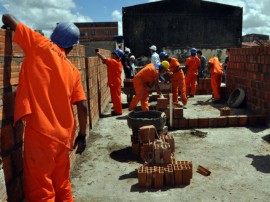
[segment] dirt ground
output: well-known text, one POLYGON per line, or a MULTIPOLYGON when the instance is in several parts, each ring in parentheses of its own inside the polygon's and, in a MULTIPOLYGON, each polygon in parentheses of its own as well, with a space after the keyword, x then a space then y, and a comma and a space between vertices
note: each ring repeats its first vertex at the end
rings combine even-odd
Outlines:
MULTIPOLYGON (((128 127, 126 117, 128 113, 126 104, 124 104, 125 109, 123 115, 114 117, 106 116, 100 120, 95 128, 91 131, 86 151, 80 156, 78 156, 76 163, 73 169, 71 179, 73 187, 73 192, 76 202, 107 202, 146 201, 151 202, 168 201, 202 201, 206 202, 213 201, 231 201, 244 202, 251 201, 268 202, 270 198, 270 193, 269 189, 270 183, 270 132, 269 128, 254 127, 250 128, 244 127, 216 128, 198 129, 208 134, 203 138, 192 135, 191 130, 177 130, 168 132, 175 138, 175 156, 176 160, 187 160, 193 162, 193 177, 190 185, 172 188, 166 187, 159 189, 145 189, 138 186, 137 170, 142 164, 139 158, 131 153, 131 138, 132 130, 128 127), (196 172, 198 165, 206 167, 211 171, 211 175, 206 177, 196 172)), ((213 105, 209 104, 210 96, 195 96, 195 98, 190 99, 184 111, 184 116, 188 117, 201 116, 212 117, 219 116, 219 112, 218 108, 225 104, 213 105)), ((232 113, 250 113, 243 109, 235 109, 232 113)), ((111 107, 111 103, 106 110, 105 114, 110 113, 111 107)))

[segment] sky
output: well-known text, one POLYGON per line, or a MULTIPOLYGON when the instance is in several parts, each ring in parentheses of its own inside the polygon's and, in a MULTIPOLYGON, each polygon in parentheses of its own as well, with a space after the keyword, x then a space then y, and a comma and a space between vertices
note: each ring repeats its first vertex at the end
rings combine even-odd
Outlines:
MULTIPOLYGON (((57 23, 62 21, 71 22, 118 22, 119 28, 119 35, 122 35, 122 7, 125 7, 152 2, 161 0, 0 0, 0 14, 8 13, 12 14, 20 21, 34 29, 41 30, 46 34, 44 35, 48 37, 57 23)), ((243 7, 243 35, 248 34, 261 34, 270 35, 270 0, 206 0, 212 2, 221 3, 234 6, 243 7)))

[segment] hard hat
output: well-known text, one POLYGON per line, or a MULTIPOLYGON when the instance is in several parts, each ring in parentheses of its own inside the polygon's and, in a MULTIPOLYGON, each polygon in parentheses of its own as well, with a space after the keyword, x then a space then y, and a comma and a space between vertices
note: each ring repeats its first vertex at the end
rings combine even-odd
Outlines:
POLYGON ((130 59, 134 59, 135 61, 135 57, 136 56, 132 55, 131 54, 130 59))
POLYGON ((191 50, 190 51, 192 56, 195 56, 197 52, 197 49, 195 48, 191 48, 191 50))
POLYGON ((125 49, 126 54, 127 53, 131 53, 131 51, 127 46, 125 49))
POLYGON ((124 52, 120 49, 118 49, 112 52, 115 53, 118 57, 120 59, 124 56, 124 52))
POLYGON ((171 66, 170 65, 168 61, 162 61, 161 64, 161 66, 165 68, 166 69, 167 69, 171 66))
POLYGON ((166 52, 162 52, 159 54, 159 57, 162 61, 164 58, 168 58, 168 54, 166 52))
POLYGON ((66 22, 64 22, 57 24, 57 25, 53 31, 50 38, 51 38, 51 41, 58 45, 60 47, 65 48, 69 48, 79 43, 80 32, 78 28, 75 24, 66 22))
POLYGON ((157 49, 158 48, 154 45, 152 45, 152 46, 148 48, 151 50, 156 51, 157 49))

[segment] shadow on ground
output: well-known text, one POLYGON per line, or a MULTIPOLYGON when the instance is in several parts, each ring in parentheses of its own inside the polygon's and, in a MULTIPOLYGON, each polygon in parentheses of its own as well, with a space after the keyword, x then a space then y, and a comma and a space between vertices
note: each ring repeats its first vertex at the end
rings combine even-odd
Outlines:
POLYGON ((270 175, 270 155, 260 156, 262 155, 258 156, 252 154, 248 154, 247 156, 246 154, 246 157, 251 158, 254 160, 251 163, 252 167, 253 165, 257 171, 264 173, 269 173, 270 175))
POLYGON ((127 147, 125 148, 113 151, 110 153, 110 157, 115 160, 119 162, 123 162, 123 163, 135 161, 141 163, 142 163, 142 160, 139 158, 140 157, 132 153, 132 149, 131 147, 127 147))

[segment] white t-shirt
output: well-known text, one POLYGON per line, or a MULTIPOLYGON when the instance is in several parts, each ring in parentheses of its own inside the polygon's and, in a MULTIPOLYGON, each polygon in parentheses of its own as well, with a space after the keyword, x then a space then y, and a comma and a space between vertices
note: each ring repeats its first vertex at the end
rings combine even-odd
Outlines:
POLYGON ((159 65, 160 64, 160 60, 159 55, 155 52, 154 52, 151 57, 151 63, 153 63, 155 65, 159 65))

